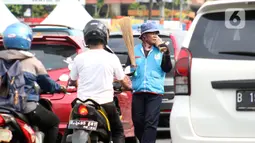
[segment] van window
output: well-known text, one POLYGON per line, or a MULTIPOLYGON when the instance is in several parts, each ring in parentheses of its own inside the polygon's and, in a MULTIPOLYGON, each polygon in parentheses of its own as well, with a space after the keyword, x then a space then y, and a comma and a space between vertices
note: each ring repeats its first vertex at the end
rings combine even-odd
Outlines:
POLYGON ((225 13, 223 12, 211 13, 203 15, 199 20, 196 26, 188 48, 191 50, 193 57, 200 58, 218 59, 245 60, 255 60, 255 19, 254 10, 250 10, 245 13, 246 17, 245 18, 245 24, 244 28, 238 29, 230 29, 225 26, 225 13))

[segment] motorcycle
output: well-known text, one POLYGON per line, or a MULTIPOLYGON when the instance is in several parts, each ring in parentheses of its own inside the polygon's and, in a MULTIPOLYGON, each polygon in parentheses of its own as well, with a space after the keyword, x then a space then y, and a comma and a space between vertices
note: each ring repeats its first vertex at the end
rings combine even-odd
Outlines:
MULTIPOLYGON (((84 101, 83 101, 78 98, 77 98, 73 100, 71 104, 72 108, 68 125, 63 137, 62 142, 63 143, 108 143, 112 142, 111 129, 110 124, 105 111, 102 106, 93 100, 92 99, 88 99, 84 101)), ((114 90, 115 94, 116 95, 122 92, 121 84, 118 82, 114 82, 113 85, 114 90)), ((132 75, 130 73, 126 75, 132 75)))
MULTIPOLYGON (((24 114, 17 112, 11 108, 0 106, 0 143, 43 143, 44 141, 44 136, 45 136, 43 132, 39 130, 38 126, 33 126, 30 124, 28 119, 24 114)), ((38 103, 42 105, 44 107, 52 112, 51 105, 48 100, 42 99, 40 99, 38 103)), ((37 89, 38 93, 43 93, 40 90, 39 86, 36 86, 36 91, 37 89)))
POLYGON ((0 110, 0 143, 4 142, 4 143, 8 142, 15 143, 43 143, 44 133, 39 130, 36 126, 30 126, 28 119, 26 118, 24 114, 19 113, 9 108, 3 107, 1 105, 0 110))

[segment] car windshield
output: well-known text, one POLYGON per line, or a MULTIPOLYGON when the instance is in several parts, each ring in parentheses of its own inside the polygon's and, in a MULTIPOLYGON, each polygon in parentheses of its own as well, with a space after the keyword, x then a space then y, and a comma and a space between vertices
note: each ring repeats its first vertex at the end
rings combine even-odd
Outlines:
MULTIPOLYGON (((122 37, 120 36, 114 36, 110 37, 110 39, 108 43, 109 47, 115 52, 117 52, 117 54, 122 64, 125 64, 127 59, 127 55, 125 55, 125 52, 127 53, 128 50, 127 49, 124 41, 122 37), (119 51, 119 53, 123 52, 124 54, 118 54, 119 51)), ((169 44, 171 54, 173 54, 173 49, 171 39, 170 40, 169 36, 164 36, 160 35, 160 37, 161 37, 163 41, 167 41, 171 42, 169 44)), ((142 43, 141 42, 141 41, 136 35, 134 38, 134 45, 142 43)))
MULTIPOLYGON (((75 48, 71 46, 62 45, 58 45, 40 44, 35 44, 33 45, 32 46, 30 52, 34 54, 38 60, 40 60, 47 70, 53 70, 63 68, 65 68, 69 65, 63 60, 65 60, 69 57, 71 57, 73 60, 77 53, 75 48)), ((0 46, 0 51, 5 49, 3 46, 0 46)))
POLYGON ((47 70, 51 70, 63 68, 65 68, 69 65, 63 60, 65 60, 69 57, 71 57, 73 59, 77 54, 76 50, 75 48, 71 46, 61 45, 56 45, 34 44, 33 46, 32 44, 31 50, 30 52, 34 54, 43 64, 47 70))
POLYGON ((243 60, 255 60, 254 56, 250 56, 255 52, 254 44, 255 46, 255 29, 254 27, 255 23, 255 19, 254 10, 245 11, 245 21, 239 21, 244 23, 244 27, 239 28, 238 25, 233 29, 227 27, 232 23, 228 21, 226 26, 225 12, 219 12, 207 14, 203 15, 199 20, 194 31, 190 44, 189 48, 191 51, 193 57, 201 58, 218 59, 227 59, 236 60, 234 59, 243 60))

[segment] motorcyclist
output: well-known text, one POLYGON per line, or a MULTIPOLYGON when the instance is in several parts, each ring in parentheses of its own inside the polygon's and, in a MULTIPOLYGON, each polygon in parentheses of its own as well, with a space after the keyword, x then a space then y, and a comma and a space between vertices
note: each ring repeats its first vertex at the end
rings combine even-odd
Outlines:
POLYGON ((55 143, 57 139, 58 131, 59 120, 57 116, 52 112, 48 110, 38 103, 40 96, 36 89, 36 86, 39 85, 42 90, 46 92, 51 92, 51 93, 64 91, 65 89, 50 78, 45 68, 41 62, 31 53, 29 51, 31 47, 32 35, 32 31, 30 27, 25 24, 21 23, 15 23, 8 26, 3 33, 3 43, 5 50, 0 51, 0 58, 7 60, 21 60, 21 67, 24 73, 25 84, 25 92, 27 95, 27 100, 24 112, 31 124, 37 126, 40 130, 40 131, 44 132, 45 136, 44 143, 55 143))
POLYGON ((114 78, 120 81, 124 88, 131 89, 131 83, 128 77, 124 73, 120 61, 116 55, 111 53, 107 50, 105 48, 107 44, 108 38, 107 28, 104 24, 97 20, 93 20, 88 22, 83 31, 86 44, 90 50, 89 50, 78 55, 74 60, 70 74, 71 81, 71 85, 78 80, 78 92, 77 97, 81 99, 81 100, 85 100, 89 98, 101 104, 107 113, 111 127, 113 143, 124 143, 125 139, 123 127, 121 122, 113 100, 114 93, 112 84, 114 78))

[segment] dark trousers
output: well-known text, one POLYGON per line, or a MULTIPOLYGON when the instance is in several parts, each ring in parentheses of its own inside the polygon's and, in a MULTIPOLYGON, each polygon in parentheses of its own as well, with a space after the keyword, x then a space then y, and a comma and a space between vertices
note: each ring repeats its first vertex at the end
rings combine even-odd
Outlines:
POLYGON ((109 102, 111 103, 102 104, 101 106, 103 107, 107 114, 110 124, 112 133, 112 137, 113 143, 125 143, 125 138, 124 133, 123 126, 120 119, 118 112, 114 103, 115 102, 109 102))
POLYGON ((140 93, 138 94, 133 94, 132 105, 132 119, 134 124, 135 130, 135 134, 138 139, 141 143, 155 143, 156 141, 157 129, 160 112, 160 106, 162 101, 162 97, 163 96, 149 93, 140 93))
POLYGON ((35 110, 31 112, 26 114, 30 123, 33 125, 37 126, 41 132, 42 131, 45 134, 44 143, 56 143, 59 129, 58 130, 58 126, 60 122, 58 117, 52 112, 43 107, 44 106, 38 105, 36 109, 35 110))

